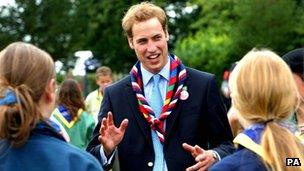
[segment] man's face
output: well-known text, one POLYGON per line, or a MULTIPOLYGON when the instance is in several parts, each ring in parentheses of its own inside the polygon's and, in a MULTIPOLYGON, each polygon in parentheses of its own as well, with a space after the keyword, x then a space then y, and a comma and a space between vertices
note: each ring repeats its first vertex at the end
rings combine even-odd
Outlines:
POLYGON ((96 81, 96 83, 99 87, 99 88, 103 93, 104 91, 104 89, 112 83, 112 78, 108 75, 99 75, 96 81))
POLYGON ((133 25, 132 30, 133 37, 129 37, 128 40, 130 47, 135 50, 138 59, 142 64, 145 69, 152 73, 157 73, 164 67, 167 62, 168 50, 168 44, 167 46, 168 36, 169 36, 167 32, 163 30, 162 25, 156 17, 142 22, 137 22, 133 25))

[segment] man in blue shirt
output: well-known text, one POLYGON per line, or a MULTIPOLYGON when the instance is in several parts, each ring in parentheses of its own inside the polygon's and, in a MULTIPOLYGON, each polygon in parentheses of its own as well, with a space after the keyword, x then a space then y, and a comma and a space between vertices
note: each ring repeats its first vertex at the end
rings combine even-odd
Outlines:
POLYGON ((168 43, 169 37, 166 14, 163 9, 148 2, 144 2, 131 7, 125 15, 122 21, 122 26, 127 36, 129 45, 135 52, 138 60, 127 77, 109 87, 105 90, 103 103, 99 115, 99 122, 94 131, 93 139, 88 146, 87 150, 100 160, 105 168, 111 167, 113 156, 117 153, 121 170, 152 170, 156 171, 181 170, 196 168, 206 169, 218 160, 232 152, 233 148, 231 143, 232 137, 225 110, 217 88, 214 75, 185 67, 175 55, 168 53, 168 43), (196 162, 191 154, 195 155, 197 149, 191 149, 187 144, 200 146, 199 153, 204 152, 206 159, 196 162))

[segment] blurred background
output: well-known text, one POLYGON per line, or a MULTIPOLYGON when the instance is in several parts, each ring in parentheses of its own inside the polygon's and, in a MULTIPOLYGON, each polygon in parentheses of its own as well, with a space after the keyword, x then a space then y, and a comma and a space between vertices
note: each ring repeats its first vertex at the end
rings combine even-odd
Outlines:
MULTIPOLYGON (((135 54, 129 49, 127 40, 123 33, 121 25, 121 19, 129 6, 142 1, 135 0, 0 0, 0 48, 3 48, 13 41, 24 41, 34 44, 50 53, 56 63, 56 68, 59 83, 66 77, 75 77, 80 81, 85 94, 96 88, 94 73, 97 67, 103 65, 109 66, 114 71, 114 81, 127 74, 136 60, 135 54)), ((243 55, 254 47, 266 47, 281 55, 293 49, 304 46, 304 0, 179 0, 153 0, 154 3, 164 8, 169 18, 170 50, 182 59, 183 63, 194 68, 216 74, 218 82, 221 83, 223 72, 234 62, 240 59, 243 55)))

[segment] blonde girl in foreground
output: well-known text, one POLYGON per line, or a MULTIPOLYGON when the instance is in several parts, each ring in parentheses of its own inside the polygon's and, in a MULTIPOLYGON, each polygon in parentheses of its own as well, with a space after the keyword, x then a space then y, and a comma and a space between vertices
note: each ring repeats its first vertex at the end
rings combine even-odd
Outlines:
POLYGON ((289 129, 286 128, 285 120, 289 118, 297 105, 297 88, 293 79, 292 74, 287 64, 276 54, 268 50, 253 50, 246 54, 243 58, 237 65, 233 71, 229 83, 231 90, 232 103, 235 110, 237 112, 238 118, 245 130, 236 137, 234 141, 238 146, 237 151, 213 166, 210 170, 244 170, 248 171, 253 170, 271 170, 275 171, 304 170, 303 164, 304 160, 304 149, 300 142, 289 129), (303 166, 286 166, 286 158, 298 158, 303 166))

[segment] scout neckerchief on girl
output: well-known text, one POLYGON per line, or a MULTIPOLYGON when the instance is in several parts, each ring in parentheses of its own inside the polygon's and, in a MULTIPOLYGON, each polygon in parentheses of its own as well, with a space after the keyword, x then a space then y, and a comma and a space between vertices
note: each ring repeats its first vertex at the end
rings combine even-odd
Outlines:
POLYGON ((138 61, 133 67, 130 73, 131 77, 133 91, 135 92, 138 100, 139 106, 140 111, 153 130, 155 130, 162 144, 165 140, 164 139, 165 130, 164 132, 164 122, 169 115, 172 111, 178 100, 181 92, 184 85, 184 82, 186 78, 186 71, 184 66, 178 58, 174 55, 170 53, 170 77, 166 93, 166 98, 163 104, 162 110, 159 118, 156 118, 154 113, 152 109, 148 103, 144 95, 143 90, 143 85, 141 72, 140 67, 140 62, 138 61), (175 93, 173 91, 176 89, 175 93))
MULTIPOLYGON (((262 146, 260 145, 262 136, 263 133, 265 128, 265 124, 256 123, 258 124, 253 124, 253 125, 246 129, 241 133, 237 135, 233 141, 236 144, 238 144, 254 152, 258 155, 263 159, 265 160, 264 153, 262 146)), ((267 164, 270 164, 270 161, 266 161, 267 164)))
POLYGON ((76 119, 80 116, 83 110, 83 109, 80 108, 77 113, 77 115, 78 117, 73 117, 75 118, 73 119, 69 112, 67 108, 62 105, 60 105, 59 104, 58 109, 60 113, 56 113, 54 114, 67 128, 71 128, 76 122, 78 120, 76 119))

